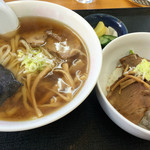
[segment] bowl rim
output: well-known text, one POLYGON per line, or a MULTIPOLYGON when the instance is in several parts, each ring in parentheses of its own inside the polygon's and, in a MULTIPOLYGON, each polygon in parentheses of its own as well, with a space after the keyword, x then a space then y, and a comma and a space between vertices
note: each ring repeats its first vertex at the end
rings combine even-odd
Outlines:
MULTIPOLYGON (((149 136, 150 134, 150 130, 145 129, 133 123, 127 119, 116 110, 110 103, 107 99, 104 93, 103 92, 102 87, 101 89, 101 85, 100 83, 98 78, 96 86, 97 90, 97 91, 102 97, 102 102, 103 100, 105 104, 109 107, 112 112, 113 113, 124 122, 128 123, 126 124, 134 128, 138 131, 142 132, 147 135, 149 136)), ((102 54, 103 52, 103 56, 105 52, 109 51, 109 49, 113 43, 119 42, 118 41, 130 36, 134 36, 143 35, 141 36, 145 35, 149 35, 150 37, 150 33, 148 32, 132 32, 134 33, 129 33, 121 36, 115 39, 107 45, 106 46, 103 50, 102 54)), ((104 109, 105 112, 112 121, 118 126, 127 132, 133 135, 143 139, 147 139, 149 138, 144 138, 137 135, 132 134, 131 132, 125 129, 115 121, 111 118, 110 117, 104 109)), ((101 101, 99 100, 98 100, 99 102, 101 101)), ((102 107, 104 110, 103 106, 102 107)), ((103 67, 103 64, 102 65, 103 67)), ((101 103, 100 104, 101 106, 101 103)), ((149 139, 150 141, 150 138, 149 139)))
MULTIPOLYGON (((7 123, 9 124, 10 122, 19 123, 17 122, 21 123, 21 124, 17 126, 15 124, 15 127, 11 127, 11 126, 8 128, 9 125, 6 127, 2 125, 1 124, 0 131, 5 131, 9 132, 20 131, 28 130, 40 127, 51 123, 61 118, 62 118, 71 112, 79 106, 88 96, 94 88, 96 84, 98 77, 99 76, 102 64, 102 54, 100 42, 98 45, 99 49, 100 47, 100 51, 99 54, 97 49, 97 55, 101 61, 99 61, 99 68, 98 66, 96 73, 98 74, 95 74, 95 78, 92 83, 90 87, 88 87, 88 90, 86 90, 84 95, 80 101, 76 102, 73 103, 76 105, 72 105, 74 106, 68 104, 62 107, 64 112, 58 116, 56 117, 49 118, 49 116, 50 116, 55 113, 55 112, 49 115, 45 116, 41 118, 36 119, 36 122, 35 120, 19 121, 0 121, 0 124, 7 123), (69 105, 69 106, 71 106, 64 111, 65 107, 69 105), (24 124, 29 123, 25 126, 24 124), (21 126, 22 125, 24 126, 21 126)), ((85 24, 88 28, 88 30, 92 32, 94 37, 97 38, 97 42, 98 44, 98 39, 96 35, 96 34, 93 29, 87 21, 81 16, 72 10, 60 5, 49 2, 39 1, 15 1, 11 2, 7 2, 7 3, 10 7, 14 5, 19 5, 28 4, 33 5, 39 3, 37 4, 49 5, 60 8, 79 18, 81 22, 85 24)), ((80 90, 78 94, 75 97, 79 94, 81 90, 80 90)), ((84 84, 82 88, 86 85, 84 84)), ((89 58, 91 58, 90 56, 89 54, 89 58)), ((69 103, 72 104, 71 103, 73 100, 69 103)), ((14 7, 19 7, 17 6, 16 6, 14 7)))

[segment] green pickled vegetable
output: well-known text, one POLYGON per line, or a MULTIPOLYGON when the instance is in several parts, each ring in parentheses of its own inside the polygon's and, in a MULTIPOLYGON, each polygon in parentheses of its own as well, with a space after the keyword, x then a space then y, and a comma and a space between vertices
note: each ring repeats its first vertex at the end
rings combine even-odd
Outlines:
POLYGON ((110 42, 116 38, 116 36, 108 35, 104 35, 99 38, 99 39, 102 46, 103 49, 109 42, 110 42))

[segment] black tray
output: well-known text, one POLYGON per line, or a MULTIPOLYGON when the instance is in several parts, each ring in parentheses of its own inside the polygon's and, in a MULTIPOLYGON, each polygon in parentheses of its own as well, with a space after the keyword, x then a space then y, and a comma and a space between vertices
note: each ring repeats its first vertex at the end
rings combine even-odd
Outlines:
MULTIPOLYGON (((5 132, 0 132, 0 150, 134 150, 132 149, 139 150, 150 150, 150 142, 134 137, 118 127, 118 126, 111 121, 103 111, 99 104, 95 92, 95 88, 88 97, 79 107, 69 114, 61 119, 51 124, 35 129, 27 131, 9 133, 5 132)), ((102 10, 104 9, 94 10, 74 10, 79 14, 84 17, 90 14, 99 13, 104 13, 112 15, 117 17, 124 22, 127 27, 129 32, 146 31, 150 32, 150 8, 133 8, 131 9, 108 9, 102 10)))

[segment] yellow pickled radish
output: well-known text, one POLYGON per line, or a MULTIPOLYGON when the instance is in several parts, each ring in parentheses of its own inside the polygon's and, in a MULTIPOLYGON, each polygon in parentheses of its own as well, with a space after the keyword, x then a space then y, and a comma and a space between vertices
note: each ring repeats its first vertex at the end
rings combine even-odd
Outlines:
POLYGON ((95 28, 96 29, 94 29, 98 37, 100 37, 105 34, 106 30, 106 28, 103 22, 101 21, 100 21, 95 28))

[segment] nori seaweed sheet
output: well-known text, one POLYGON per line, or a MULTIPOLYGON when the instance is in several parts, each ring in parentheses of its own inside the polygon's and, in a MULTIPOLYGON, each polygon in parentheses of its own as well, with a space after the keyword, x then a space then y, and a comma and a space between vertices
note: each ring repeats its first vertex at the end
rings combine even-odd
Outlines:
POLYGON ((22 83, 21 83, 15 79, 15 78, 12 72, 9 70, 5 68, 1 65, 0 66, 0 105, 2 105, 6 99, 14 95, 17 91, 20 86, 22 86, 22 83))

